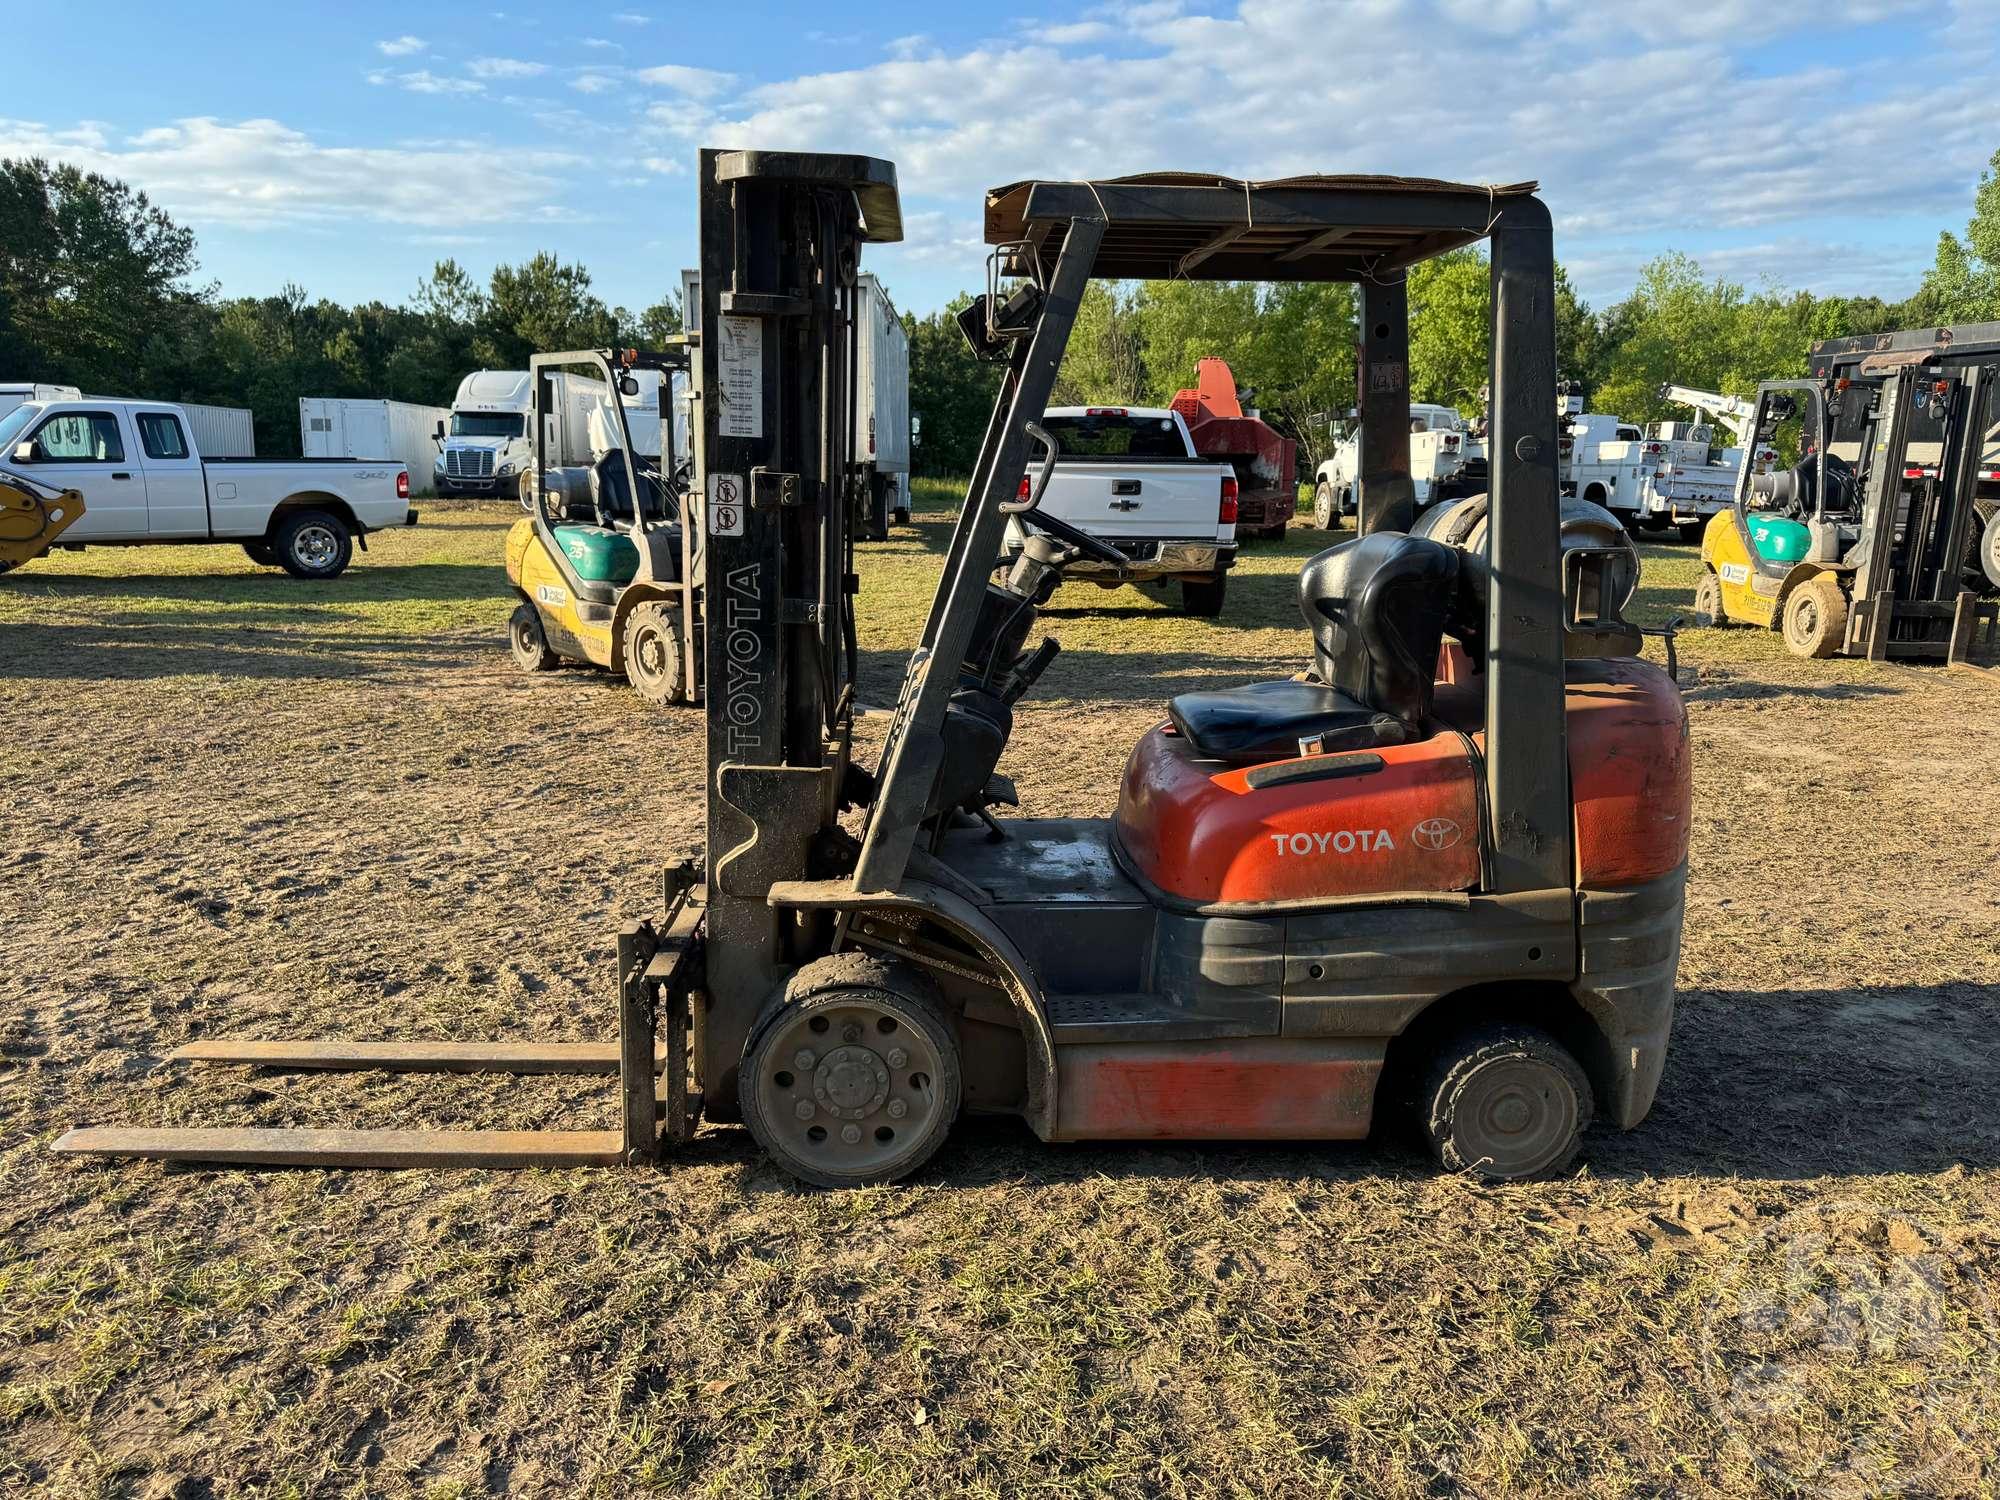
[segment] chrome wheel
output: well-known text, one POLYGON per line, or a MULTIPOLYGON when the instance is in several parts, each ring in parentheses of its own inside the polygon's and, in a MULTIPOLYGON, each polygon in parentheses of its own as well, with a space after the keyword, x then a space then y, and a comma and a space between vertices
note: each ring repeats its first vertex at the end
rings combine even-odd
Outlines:
POLYGON ((318 572, 330 565, 339 554, 338 540, 328 526, 315 523, 298 528, 293 534, 291 551, 294 559, 303 567, 318 572))

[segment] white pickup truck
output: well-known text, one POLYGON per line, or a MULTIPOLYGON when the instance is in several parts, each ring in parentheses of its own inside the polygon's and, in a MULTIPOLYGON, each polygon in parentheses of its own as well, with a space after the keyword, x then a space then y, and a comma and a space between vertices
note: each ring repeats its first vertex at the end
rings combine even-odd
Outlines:
MULTIPOLYGON (((1212 618, 1222 611, 1228 570, 1235 564, 1238 482, 1231 464, 1198 458, 1183 419, 1172 410, 1114 407, 1048 408, 1040 424, 1059 447, 1054 469, 1043 486, 1040 457, 1029 464, 1022 486, 1022 499, 1041 486, 1038 510, 1104 541, 1130 560, 1121 567, 1088 556, 1067 566, 1064 578, 1115 587, 1128 582, 1160 583, 1178 579, 1185 613, 1212 618)), ((1003 545, 1008 562, 1023 545, 1022 519, 1011 518, 1003 545)))
POLYGON ((406 466, 396 461, 220 459, 201 458, 185 413, 171 403, 85 398, 25 403, 0 418, 0 463, 53 489, 78 491, 85 510, 55 545, 72 550, 93 546, 239 541, 252 560, 305 579, 333 579, 349 565, 355 541, 376 530, 417 524, 417 512, 408 507, 409 481, 406 466))

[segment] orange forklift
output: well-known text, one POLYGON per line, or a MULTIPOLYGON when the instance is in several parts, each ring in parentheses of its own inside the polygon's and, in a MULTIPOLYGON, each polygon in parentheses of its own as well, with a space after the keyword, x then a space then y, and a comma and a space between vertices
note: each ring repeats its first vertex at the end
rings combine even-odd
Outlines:
POLYGON ((1503 1179, 1561 1170, 1594 1120, 1631 1128, 1649 1111, 1666 1054, 1684 906, 1691 772, 1683 703, 1620 613, 1637 579, 1628 544, 1563 540, 1557 461, 1552 225, 1531 184, 1494 188, 1406 178, 1326 176, 1257 183, 1193 174, 1013 183, 987 195, 988 289, 959 316, 964 335, 1004 376, 927 617, 873 765, 856 742, 853 533, 846 478, 855 275, 862 246, 900 234, 893 167, 865 157, 702 151, 698 478, 706 497, 707 851, 667 868, 665 913, 620 934, 618 1044, 209 1042, 185 1055, 268 1066, 598 1068, 621 1076, 621 1130, 544 1132, 76 1131, 57 1150, 208 1160, 365 1165, 657 1161, 702 1121, 743 1122, 776 1163, 804 1181, 838 1187, 899 1179, 926 1163, 963 1112, 1014 1114, 1045 1140, 1361 1138, 1385 1107, 1405 1104, 1443 1166, 1503 1179), (1299 573, 1303 675, 1178 696, 1132 749, 1115 805, 1097 819, 1024 818, 1004 768, 1016 708, 1060 649, 1033 626, 1065 567, 1107 545, 1039 511, 1022 483, 1047 401, 1088 280, 1175 277, 1357 282, 1362 535, 1314 557, 1299 573), (1473 544, 1411 533, 1405 273, 1412 264, 1486 239, 1491 258, 1491 486, 1473 544), (1030 529, 1019 558, 992 577, 1010 514, 1030 529))

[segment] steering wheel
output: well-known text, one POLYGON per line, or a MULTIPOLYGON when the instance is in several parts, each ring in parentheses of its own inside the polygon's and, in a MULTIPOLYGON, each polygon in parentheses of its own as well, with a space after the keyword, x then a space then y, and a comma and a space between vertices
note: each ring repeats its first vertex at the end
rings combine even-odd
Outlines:
POLYGON ((1131 565, 1132 559, 1109 544, 1056 517, 1043 514, 1038 509, 1017 513, 1017 519, 1099 561, 1121 568, 1131 565))

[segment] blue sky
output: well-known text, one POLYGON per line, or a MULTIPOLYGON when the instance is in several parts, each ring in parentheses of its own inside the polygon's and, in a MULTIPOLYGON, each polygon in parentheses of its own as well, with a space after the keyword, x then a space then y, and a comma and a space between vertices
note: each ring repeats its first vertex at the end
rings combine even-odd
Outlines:
POLYGON ((903 306, 923 311, 982 279, 981 190, 1022 177, 1106 175, 1170 166, 1265 178, 1301 171, 1390 171, 1497 182, 1539 177, 1558 221, 1558 249, 1584 296, 1600 306, 1628 291, 1638 265, 1669 246, 1695 254, 1712 273, 1832 292, 1908 293, 1929 263, 1939 228, 1962 229, 1980 169, 2000 144, 2000 0, 1821 0, 1813 6, 1604 0, 1139 0, 1045 6, 1039 15, 892 0, 863 5, 521 5, 160 5, 94 0, 91 25, 37 27, 16 45, 0 119, 0 154, 65 158, 133 181, 199 233, 204 274, 229 294, 270 292, 288 280, 337 300, 404 299, 437 258, 452 255, 478 274, 545 248, 587 264, 604 299, 638 310, 675 285, 693 250, 693 155, 700 145, 860 150, 898 163, 909 241, 869 255, 903 306))

